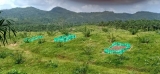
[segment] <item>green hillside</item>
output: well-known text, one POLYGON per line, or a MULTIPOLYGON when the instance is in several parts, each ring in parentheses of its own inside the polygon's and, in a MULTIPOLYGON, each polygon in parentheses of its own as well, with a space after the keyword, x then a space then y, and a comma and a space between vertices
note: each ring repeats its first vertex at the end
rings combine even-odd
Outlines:
POLYGON ((63 18, 67 23, 72 23, 76 24, 80 23, 93 22, 109 21, 116 20, 126 20, 130 19, 137 20, 141 19, 154 20, 158 20, 160 19, 160 15, 159 13, 155 13, 144 11, 140 11, 136 13, 132 14, 126 13, 115 13, 110 11, 98 12, 92 12, 88 13, 84 12, 77 13, 60 7, 56 7, 49 11, 45 11, 37 9, 33 7, 29 7, 25 8, 16 8, 5 10, 0 10, 3 11, 1 15, 4 18, 12 19, 17 22, 16 24, 24 25, 37 24, 46 24, 44 25, 50 24, 54 24, 58 22, 63 18))
POLYGON ((115 27, 105 26, 87 25, 85 25, 81 26, 77 26, 65 29, 68 30, 71 34, 75 34, 77 38, 64 43, 58 42, 59 43, 53 42, 53 38, 63 35, 61 33, 63 31, 58 31, 58 30, 50 32, 42 31, 44 32, 18 32, 16 38, 12 37, 7 46, 1 46, 0 49, 0 74, 35 74, 160 74, 160 54, 159 48, 160 38, 160 34, 159 30, 155 31, 146 31, 146 32, 139 30, 136 34, 132 35, 132 33, 127 30, 114 28, 115 27), (111 54, 107 54, 103 52, 105 48, 107 48, 114 42, 121 42, 126 43, 126 42, 131 44, 131 48, 125 52, 121 55, 111 54), (23 38, 36 36, 40 35, 44 36, 44 38, 30 43, 25 43, 23 42, 23 38), (15 73, 18 72, 20 73, 15 73))

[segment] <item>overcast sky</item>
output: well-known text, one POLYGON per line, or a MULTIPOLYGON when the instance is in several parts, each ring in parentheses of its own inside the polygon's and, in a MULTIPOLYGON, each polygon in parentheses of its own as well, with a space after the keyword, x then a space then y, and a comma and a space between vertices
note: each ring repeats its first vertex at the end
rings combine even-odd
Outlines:
POLYGON ((160 0, 0 0, 0 10, 5 9, 9 9, 17 7, 29 7, 31 6, 42 10, 46 10, 48 11, 57 6, 65 8, 72 11, 79 12, 97 12, 108 11, 112 11, 118 13, 124 13, 122 12, 130 13, 134 13, 138 11, 148 11, 153 12, 160 13, 160 0))

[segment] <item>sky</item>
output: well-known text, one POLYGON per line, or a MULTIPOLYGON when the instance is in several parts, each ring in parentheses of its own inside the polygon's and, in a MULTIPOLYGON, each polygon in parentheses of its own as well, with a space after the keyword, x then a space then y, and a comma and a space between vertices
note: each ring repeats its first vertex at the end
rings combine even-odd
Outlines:
POLYGON ((28 7, 34 7, 39 9, 48 11, 55 7, 60 6, 58 7, 62 7, 69 10, 76 12, 99 12, 108 11, 112 11, 116 13, 135 13, 139 11, 148 11, 158 13, 160 13, 160 0, 0 0, 0 10, 7 9, 9 9, 19 7, 23 8, 28 7))

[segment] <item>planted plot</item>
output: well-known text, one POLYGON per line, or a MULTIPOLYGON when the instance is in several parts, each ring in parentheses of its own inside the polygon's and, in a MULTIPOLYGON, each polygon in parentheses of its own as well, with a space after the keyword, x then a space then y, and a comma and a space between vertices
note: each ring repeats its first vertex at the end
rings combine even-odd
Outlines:
POLYGON ((123 54, 126 50, 130 49, 131 45, 128 43, 126 43, 114 42, 110 47, 105 49, 104 51, 105 53, 114 54, 123 54))
POLYGON ((42 39, 44 37, 42 36, 33 36, 35 37, 28 38, 24 38, 24 40, 22 40, 26 43, 29 43, 39 39, 42 39))
POLYGON ((56 38, 54 38, 54 42, 67 42, 76 38, 76 35, 72 34, 68 34, 70 35, 66 35, 60 36, 56 38))

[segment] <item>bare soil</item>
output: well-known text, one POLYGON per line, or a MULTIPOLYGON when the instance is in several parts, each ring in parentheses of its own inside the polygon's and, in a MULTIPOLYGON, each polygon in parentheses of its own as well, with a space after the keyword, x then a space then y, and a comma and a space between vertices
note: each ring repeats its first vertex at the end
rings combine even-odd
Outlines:
POLYGON ((113 47, 109 49, 114 50, 119 50, 127 47, 123 46, 113 46, 113 47))

